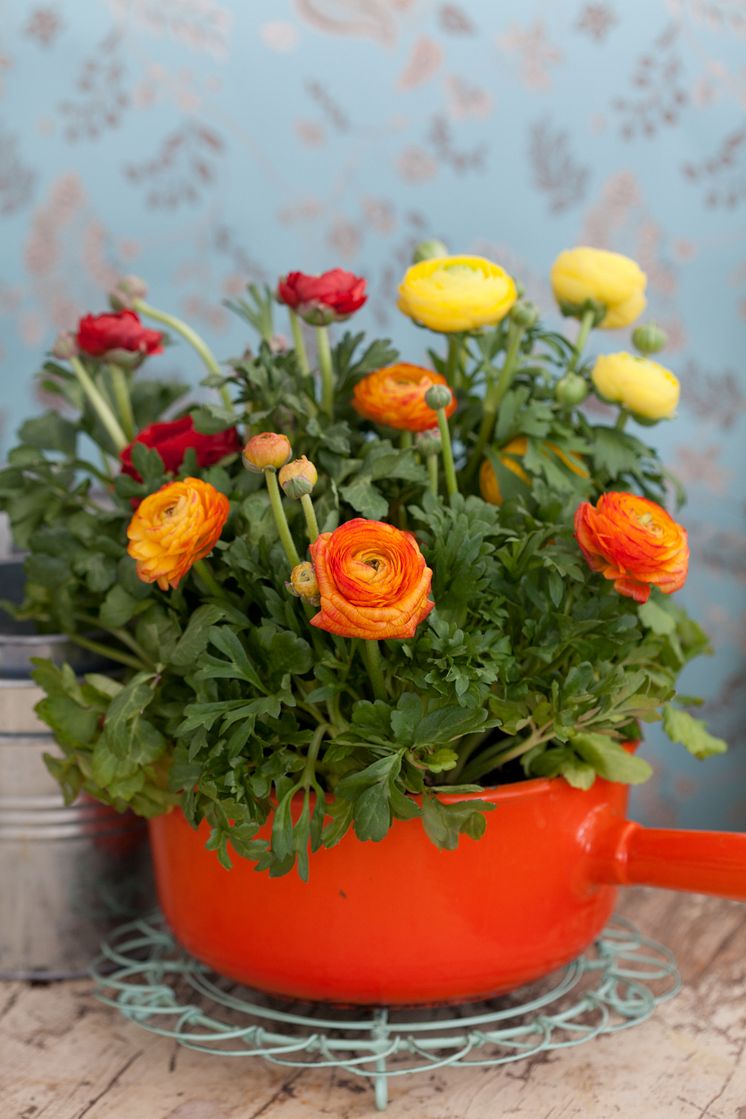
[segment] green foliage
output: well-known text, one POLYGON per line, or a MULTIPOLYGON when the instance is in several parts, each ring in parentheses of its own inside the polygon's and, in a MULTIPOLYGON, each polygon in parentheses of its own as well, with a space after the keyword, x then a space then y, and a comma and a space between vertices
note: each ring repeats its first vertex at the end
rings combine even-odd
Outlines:
MULTIPOLYGON (((71 669, 38 661, 34 676, 45 692, 38 714, 53 730, 62 752, 46 760, 69 802, 82 792, 151 817, 178 803, 192 824, 209 821, 210 847, 225 865, 242 856, 270 874, 310 873, 313 851, 339 843, 350 830, 363 842, 383 841, 394 820, 417 820, 435 844, 448 849, 481 836, 492 807, 479 790, 524 776, 558 778, 586 790, 598 777, 634 784, 649 776, 649 764, 622 745, 640 737, 639 722, 662 719, 667 735, 701 758, 726 748, 674 702, 679 672, 695 656, 710 651, 706 635, 675 601, 657 591, 640 607, 587 568, 572 533, 576 505, 610 489, 631 490, 665 502, 671 481, 651 446, 626 430, 593 422, 581 406, 558 404, 554 389, 575 352, 571 342, 537 324, 527 331, 484 455, 498 477, 504 501, 499 507, 481 500, 475 454, 486 389, 496 384, 505 356, 508 325, 465 338, 456 412, 450 424, 461 493, 435 496, 426 463, 415 445, 356 416, 350 396, 360 378, 398 358, 388 342, 346 331, 335 345, 335 417, 324 416, 314 375, 304 375, 293 351, 277 352, 272 293, 256 286, 231 307, 259 332, 259 344, 204 384, 229 389, 235 411, 217 398, 191 409, 197 431, 212 434, 236 423, 246 436, 265 430, 287 433, 295 456, 306 454, 319 469, 312 500, 322 532, 356 516, 386 520, 414 533, 431 570, 434 609, 412 639, 381 642, 384 694, 375 693, 357 644, 308 625, 313 612, 285 589, 289 570, 263 480, 245 471, 238 454, 205 468, 189 450, 177 474, 200 476, 230 498, 232 513, 208 562, 218 591, 191 573, 171 592, 142 582, 128 553, 126 531, 134 505, 169 481, 158 451, 136 443, 131 458, 140 480, 121 473, 110 438, 70 369, 51 361, 43 367, 40 384, 61 406, 26 422, 0 476, 0 505, 10 516, 16 543, 26 550, 27 595, 18 615, 111 653, 111 671, 76 679, 71 669), (521 477, 504 465, 505 445, 520 436, 526 449, 511 451, 521 477)), ((128 378, 137 428, 172 415, 184 387, 147 378, 140 369, 128 378)), ((301 557, 306 557, 306 529, 301 503, 283 500, 289 528, 301 557)), ((88 374, 107 391, 106 372, 89 361, 88 374)), ((435 353, 433 367, 452 376, 443 355, 435 353)), ((576 374, 589 381, 582 360, 576 374)))

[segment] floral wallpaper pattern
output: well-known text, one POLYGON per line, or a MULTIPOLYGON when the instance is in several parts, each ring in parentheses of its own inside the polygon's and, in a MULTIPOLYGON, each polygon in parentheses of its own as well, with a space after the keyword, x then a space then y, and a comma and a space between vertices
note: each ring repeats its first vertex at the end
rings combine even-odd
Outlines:
MULTIPOLYGON (((0 349, 0 444, 7 449, 20 418, 39 404, 31 378, 41 351, 83 311, 102 309, 102 290, 123 270, 147 277, 153 302, 190 318, 226 358, 245 344, 242 327, 221 304, 251 280, 273 280, 281 270, 348 266, 368 276, 372 293, 359 325, 391 334, 412 361, 423 355, 423 336, 394 310, 394 292, 415 240, 433 233, 455 249, 492 255, 522 280, 531 296, 551 314, 548 269, 558 250, 582 242, 634 255, 649 275, 650 310, 671 335, 666 359, 682 380, 681 415, 653 434, 691 490, 684 516, 693 546, 693 572, 685 594, 714 634, 718 655, 689 671, 688 690, 703 692, 714 729, 732 742, 731 754, 701 766, 648 734, 660 777, 636 794, 638 816, 659 822, 743 828, 746 821, 746 603, 744 595, 746 382, 743 367, 746 320, 746 4, 741 0, 478 0, 275 0, 269 5, 229 0, 6 0, 0 45, 0 349)), ((191 355, 179 347, 158 360, 196 381, 200 374, 191 355)), ((595 336, 595 348, 624 348, 626 337, 595 336)))

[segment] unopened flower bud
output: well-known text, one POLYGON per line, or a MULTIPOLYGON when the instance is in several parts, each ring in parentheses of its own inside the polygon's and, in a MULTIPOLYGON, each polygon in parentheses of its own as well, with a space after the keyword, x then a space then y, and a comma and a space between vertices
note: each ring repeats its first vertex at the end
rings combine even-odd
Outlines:
POLYGON ((415 436, 415 447, 423 456, 427 456, 440 453, 442 449, 442 441, 439 428, 435 427, 417 433, 415 436))
POLYGON ((108 364, 116 366, 126 371, 134 371, 143 363, 147 355, 143 352, 123 349, 115 347, 105 353, 105 360, 108 364))
POLYGON ((563 316, 581 319, 589 312, 593 312, 592 326, 598 326, 603 322, 607 315, 608 309, 606 304, 594 299, 589 298, 580 303, 575 303, 558 297, 558 306, 563 316))
POLYGON ((120 278, 109 293, 109 301, 113 310, 117 311, 134 308, 135 301, 145 299, 147 295, 147 285, 140 277, 129 275, 120 278))
POLYGON ((558 380, 555 386, 555 399, 562 405, 567 407, 579 404, 587 398, 589 387, 585 379, 580 375, 571 371, 558 380))
POLYGON ((290 349, 288 340, 283 334, 273 334, 269 340, 269 347, 272 354, 282 354, 287 352, 290 349))
POLYGON ((282 466, 279 472, 279 481, 286 495, 291 499, 298 500, 305 495, 311 493, 318 479, 318 473, 313 463, 308 460, 305 455, 282 466))
POLYGON ((267 432, 254 435, 247 443, 244 448, 242 457, 245 467, 254 472, 260 473, 267 469, 278 470, 289 461, 292 451, 290 442, 285 435, 267 432))
POLYGON ((78 355, 79 351, 75 334, 69 331, 59 333, 51 350, 52 355, 60 360, 67 360, 78 355))
POLYGON ((535 325, 539 315, 538 309, 531 301, 520 301, 514 305, 510 312, 510 317, 515 324, 527 329, 535 325))
POLYGON ((425 402, 430 409, 437 410, 445 408, 451 403, 453 396, 451 389, 447 385, 439 384, 433 384, 425 394, 425 402))
POLYGON ((316 606, 320 604, 320 596, 319 587, 313 564, 305 560, 292 568, 290 580, 286 585, 287 589, 293 594, 316 606))
POLYGON ((638 352, 644 355, 654 354, 664 349, 668 341, 667 333, 655 323, 648 323, 636 327, 632 334, 632 342, 638 352))
POLYGON ((449 251, 446 246, 442 241, 433 238, 421 241, 415 247, 412 254, 412 264, 416 264, 422 261, 447 256, 449 251))

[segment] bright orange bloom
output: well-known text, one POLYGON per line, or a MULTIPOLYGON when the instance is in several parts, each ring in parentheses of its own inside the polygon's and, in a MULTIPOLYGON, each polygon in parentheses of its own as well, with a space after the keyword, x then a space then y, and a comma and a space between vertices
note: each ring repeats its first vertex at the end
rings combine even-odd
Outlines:
MULTIPOLYGON (((447 384, 446 380, 440 373, 409 363, 396 363, 377 370, 363 378, 355 386, 353 394, 353 405, 360 415, 375 422, 395 429, 419 432, 437 426, 438 420, 436 412, 425 403, 425 394, 433 384, 447 384)), ((450 417, 456 409, 456 402, 454 397, 445 410, 446 417, 450 417)))
POLYGON ((590 567, 614 582, 615 590, 643 604, 649 598, 651 586, 656 586, 666 595, 678 590, 685 584, 688 570, 689 549, 686 531, 658 503, 630 493, 610 492, 600 496, 595 508, 588 502, 582 502, 575 513, 575 537, 590 567))
POLYGON ((190 477, 166 485, 143 500, 134 514, 128 527, 128 553, 136 562, 137 575, 145 583, 157 582, 161 589, 175 588, 195 563, 209 554, 219 538, 230 511, 229 500, 211 485, 199 479, 190 477))
POLYGON ((310 547, 321 598, 321 610, 310 620, 313 625, 336 635, 367 639, 410 638, 435 604, 428 599, 432 575, 414 537, 387 523, 357 518, 343 524, 333 532, 322 533, 310 547))

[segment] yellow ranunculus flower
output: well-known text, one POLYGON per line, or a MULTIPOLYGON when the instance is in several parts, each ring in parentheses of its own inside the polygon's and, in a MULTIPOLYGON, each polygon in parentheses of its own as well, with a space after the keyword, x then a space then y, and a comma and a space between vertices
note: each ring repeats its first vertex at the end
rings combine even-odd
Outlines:
POLYGON ((592 372, 592 380, 599 395, 609 402, 619 404, 637 416, 652 420, 670 418, 675 412, 679 401, 680 387, 677 377, 665 367, 652 360, 622 352, 601 356, 597 359, 592 372))
POLYGON ((645 291, 647 278, 636 262, 621 254, 588 247, 578 247, 561 252, 552 266, 551 281, 554 294, 564 314, 581 316, 585 305, 590 301, 603 305, 607 311, 598 325, 603 329, 615 329, 628 326, 638 318, 646 306, 645 291))
POLYGON ((496 324, 504 318, 517 299, 517 291, 513 279, 498 265, 482 257, 464 255, 460 256, 445 256, 424 260, 410 267, 405 274, 399 288, 398 308, 419 324, 441 333, 468 331, 496 324))

